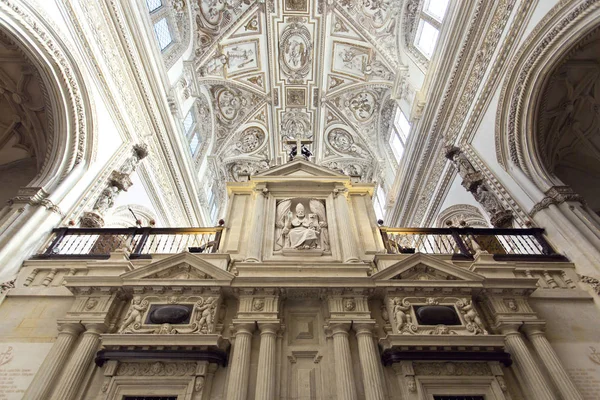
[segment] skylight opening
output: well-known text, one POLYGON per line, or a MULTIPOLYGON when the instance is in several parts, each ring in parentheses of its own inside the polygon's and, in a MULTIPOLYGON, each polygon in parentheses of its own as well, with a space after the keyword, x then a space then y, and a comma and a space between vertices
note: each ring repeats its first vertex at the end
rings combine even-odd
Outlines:
POLYGON ((439 34, 439 30, 425 20, 421 19, 419 25, 418 33, 415 39, 415 46, 428 58, 430 58, 435 48, 438 38, 439 34))
POLYGON ((162 1, 160 0, 146 0, 146 3, 150 13, 151 13, 162 7, 162 1))
POLYGON ((160 50, 162 51, 168 47, 172 42, 172 36, 166 18, 161 18, 163 19, 158 20, 154 25, 155 34, 159 45, 160 50))
POLYGON ((443 20, 449 4, 449 0, 429 0, 424 8, 425 12, 441 22, 443 20))

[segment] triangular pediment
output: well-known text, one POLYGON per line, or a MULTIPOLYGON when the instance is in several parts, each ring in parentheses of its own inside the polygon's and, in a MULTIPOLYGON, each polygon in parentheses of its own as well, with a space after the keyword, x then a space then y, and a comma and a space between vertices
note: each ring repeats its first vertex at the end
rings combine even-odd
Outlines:
POLYGON ((167 281, 177 283, 182 283, 192 281, 205 281, 212 284, 217 285, 230 282, 234 277, 232 274, 210 263, 195 255, 188 252, 184 252, 158 261, 132 271, 125 273, 120 277, 125 281, 143 281, 162 282, 167 281))
POLYGON ((373 275, 372 279, 379 281, 467 281, 480 282, 485 279, 483 276, 456 266, 443 260, 420 253, 417 253, 400 261, 397 263, 373 275))
POLYGON ((272 168, 258 174, 254 175, 252 179, 268 177, 330 177, 328 178, 334 177, 338 178, 349 179, 349 177, 322 166, 302 160, 297 160, 272 168))

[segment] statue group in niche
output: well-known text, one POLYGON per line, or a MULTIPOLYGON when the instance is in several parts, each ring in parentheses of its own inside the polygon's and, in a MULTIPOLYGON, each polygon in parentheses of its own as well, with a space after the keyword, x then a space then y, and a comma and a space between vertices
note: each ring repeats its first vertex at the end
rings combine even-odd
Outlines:
POLYGON ((275 250, 289 249, 302 250, 319 249, 325 251, 329 251, 329 238, 328 234, 325 207, 322 201, 316 199, 304 200, 286 199, 279 202, 277 207, 276 224, 276 235, 275 250), (292 203, 296 204, 292 213, 292 203), (306 210, 306 203, 308 203, 308 213, 306 210))

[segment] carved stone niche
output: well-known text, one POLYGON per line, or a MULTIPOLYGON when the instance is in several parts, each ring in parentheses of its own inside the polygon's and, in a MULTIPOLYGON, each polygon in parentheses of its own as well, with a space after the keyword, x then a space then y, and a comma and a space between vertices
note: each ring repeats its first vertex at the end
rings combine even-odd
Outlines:
POLYGON ((396 297, 388 295, 385 300, 393 333, 403 335, 487 335, 488 333, 471 299, 467 298, 447 297, 396 297))
POLYGON ((223 326, 219 318, 222 305, 222 298, 220 293, 210 293, 186 295, 176 294, 150 294, 145 296, 135 295, 125 316, 120 324, 119 333, 124 334, 197 334, 204 335, 221 333, 223 326))
POLYGON ((320 256, 326 254, 331 254, 325 200, 310 198, 289 198, 277 201, 275 224, 274 251, 283 255, 304 256, 320 256))

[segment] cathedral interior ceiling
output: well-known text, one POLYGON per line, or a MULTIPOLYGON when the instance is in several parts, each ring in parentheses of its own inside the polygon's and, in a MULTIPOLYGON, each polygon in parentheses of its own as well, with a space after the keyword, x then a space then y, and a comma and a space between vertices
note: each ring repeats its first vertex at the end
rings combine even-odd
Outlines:
POLYGON ((253 174, 275 164, 287 161, 291 141, 300 138, 312 141, 313 161, 350 175, 359 176, 364 180, 372 180, 382 156, 378 136, 382 122, 382 111, 391 94, 395 71, 400 65, 398 36, 401 1, 349 1, 331 2, 302 0, 262 1, 245 1, 199 2, 195 12, 195 40, 193 62, 186 64, 185 78, 194 81, 198 96, 204 96, 212 105, 214 124, 214 144, 212 154, 218 160, 229 180, 239 180, 241 175, 253 174), (325 7, 332 8, 331 12, 325 12, 325 7))

